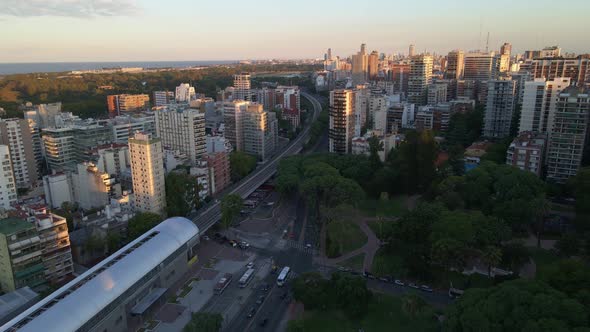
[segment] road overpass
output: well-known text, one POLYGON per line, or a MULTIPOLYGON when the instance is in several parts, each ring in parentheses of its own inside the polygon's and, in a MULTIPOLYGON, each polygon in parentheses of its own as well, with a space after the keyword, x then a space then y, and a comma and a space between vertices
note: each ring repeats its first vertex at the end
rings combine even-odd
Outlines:
MULTIPOLYGON (((271 178, 277 171, 280 160, 285 157, 298 154, 302 149, 309 136, 312 124, 318 117, 321 110, 321 105, 314 96, 304 92, 301 92, 302 97, 306 98, 313 105, 314 111, 312 121, 310 121, 305 129, 282 151, 277 154, 271 159, 264 164, 257 167, 254 171, 241 181, 226 194, 236 194, 244 198, 248 197, 251 194, 259 187, 271 178)), ((206 231, 221 219, 221 203, 215 200, 211 205, 206 208, 196 216, 191 218, 196 224, 202 234, 206 231)))

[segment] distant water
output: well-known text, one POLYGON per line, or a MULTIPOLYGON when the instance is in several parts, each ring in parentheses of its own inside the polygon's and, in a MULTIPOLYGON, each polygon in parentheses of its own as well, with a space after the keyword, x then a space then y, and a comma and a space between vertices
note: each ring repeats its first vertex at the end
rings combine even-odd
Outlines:
POLYGON ((106 68, 129 67, 154 68, 183 68, 199 66, 205 66, 229 64, 237 63, 239 61, 155 61, 151 62, 67 62, 45 63, 0 63, 0 74, 13 74, 26 73, 49 72, 65 72, 77 70, 94 70, 106 68))

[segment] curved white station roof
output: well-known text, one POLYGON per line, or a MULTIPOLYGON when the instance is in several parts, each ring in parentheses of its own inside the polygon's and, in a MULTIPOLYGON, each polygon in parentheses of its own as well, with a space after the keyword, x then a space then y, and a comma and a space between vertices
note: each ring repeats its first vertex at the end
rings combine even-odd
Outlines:
POLYGON ((187 218, 175 217, 164 221, 72 281, 10 321, 0 329, 2 331, 36 332, 40 331, 55 332, 75 331, 81 327, 88 321, 153 269, 163 262, 170 255, 198 235, 198 227, 187 218), (24 325, 18 324, 30 316, 36 316, 24 325), (55 304, 50 303, 57 300, 55 304), (39 314, 45 307, 47 308, 39 314))

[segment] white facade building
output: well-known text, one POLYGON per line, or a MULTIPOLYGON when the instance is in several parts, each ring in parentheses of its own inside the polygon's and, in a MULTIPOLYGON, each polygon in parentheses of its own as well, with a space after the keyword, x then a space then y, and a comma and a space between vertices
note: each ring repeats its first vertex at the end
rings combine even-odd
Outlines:
POLYGON ((11 164, 10 154, 8 146, 4 145, 0 145, 0 204, 0 208, 5 209, 11 209, 13 204, 16 203, 17 199, 16 185, 11 164))
POLYGON ((202 112, 179 105, 173 106, 171 105, 167 108, 156 111, 156 129, 157 135, 161 140, 162 146, 167 149, 177 151, 188 156, 190 162, 194 165, 206 152, 205 116, 202 112))
POLYGON ((176 102, 183 103, 188 103, 192 100, 196 98, 196 95, 195 88, 191 86, 187 83, 181 83, 177 88, 176 86, 175 94, 176 102))
POLYGON ((161 139, 151 139, 149 135, 142 133, 136 133, 134 137, 129 140, 129 148, 131 163, 131 172, 132 176, 134 197, 135 201, 134 204, 137 210, 156 213, 163 214, 166 206, 165 185, 165 176, 163 164, 162 148, 161 139))

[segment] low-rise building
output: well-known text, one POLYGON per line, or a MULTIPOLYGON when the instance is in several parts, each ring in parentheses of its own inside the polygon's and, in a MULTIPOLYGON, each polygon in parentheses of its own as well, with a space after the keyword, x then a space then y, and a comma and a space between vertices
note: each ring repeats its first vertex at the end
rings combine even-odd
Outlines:
POLYGON ((507 151, 506 164, 521 168, 519 169, 529 171, 541 177, 542 171, 543 159, 546 142, 546 136, 543 134, 534 134, 531 132, 521 132, 519 136, 512 141, 507 151))
POLYGON ((466 171, 469 171, 479 166, 482 157, 486 154, 487 150, 491 145, 492 143, 486 141, 481 142, 474 142, 472 145, 465 149, 464 156, 464 166, 466 171))

